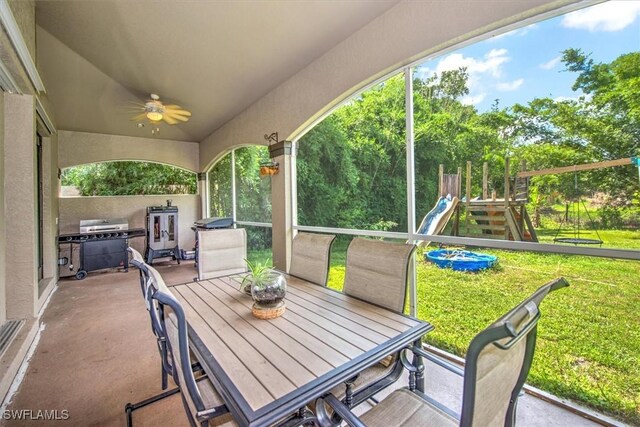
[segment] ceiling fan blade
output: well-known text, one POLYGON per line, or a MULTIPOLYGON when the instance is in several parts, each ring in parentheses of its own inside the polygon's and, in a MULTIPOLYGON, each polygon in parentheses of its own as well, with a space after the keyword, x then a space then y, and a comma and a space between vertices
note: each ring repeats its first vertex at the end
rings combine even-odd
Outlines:
POLYGON ((187 117, 191 117, 192 113, 186 110, 168 110, 171 114, 176 115, 184 116, 187 117))
POLYGON ((179 114, 185 116, 191 116, 191 112, 188 111, 177 105, 164 105, 165 111, 170 111, 173 113, 179 114))
POLYGON ((163 115, 163 120, 169 124, 169 125, 173 125, 179 123, 175 119, 170 116, 166 114, 163 115))
POLYGON ((189 119, 190 118, 181 115, 175 114, 170 111, 169 112, 165 111, 164 115, 165 117, 169 117, 175 120, 179 120, 183 122, 187 122, 189 119))
POLYGON ((146 117, 146 113, 141 113, 141 114, 134 116, 129 120, 136 121, 140 121, 145 119, 146 117))

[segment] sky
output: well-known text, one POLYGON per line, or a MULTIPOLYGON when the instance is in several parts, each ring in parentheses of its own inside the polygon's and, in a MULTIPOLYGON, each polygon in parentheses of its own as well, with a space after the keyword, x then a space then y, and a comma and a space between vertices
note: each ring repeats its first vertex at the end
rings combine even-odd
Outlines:
POLYGON ((564 71, 564 66, 560 60, 562 50, 570 48, 580 48, 596 62, 610 62, 622 54, 640 50, 640 0, 622 0, 603 3, 508 32, 476 44, 463 48, 422 64, 416 68, 416 76, 427 76, 444 71, 466 66, 469 74, 469 94, 462 99, 463 103, 474 105, 481 112, 489 110, 497 98, 501 108, 517 103, 525 104, 536 97, 550 97, 554 99, 576 98, 581 94, 570 89, 578 74, 564 71))

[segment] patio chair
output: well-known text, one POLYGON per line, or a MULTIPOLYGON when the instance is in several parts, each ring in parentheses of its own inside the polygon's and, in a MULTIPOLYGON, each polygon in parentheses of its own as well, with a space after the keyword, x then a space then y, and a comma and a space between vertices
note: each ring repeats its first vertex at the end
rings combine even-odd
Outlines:
POLYGON ((146 265, 142 256, 138 251, 131 247, 128 247, 128 251, 131 255, 132 259, 131 263, 137 268, 139 269, 140 279, 140 283, 143 299, 146 293, 146 288, 149 277, 148 272, 145 266, 146 265))
POLYGON ((186 319, 182 306, 166 286, 161 286, 158 291, 153 294, 153 300, 157 302, 158 314, 162 321, 163 329, 167 336, 174 367, 174 380, 179 388, 190 425, 211 426, 237 426, 220 396, 207 376, 196 379, 192 371, 186 319))
MULTIPOLYGON (((416 247, 414 244, 397 243, 361 238, 354 238, 350 244, 347 251, 346 268, 343 293, 386 308, 399 313, 404 313, 406 297, 409 265, 411 257, 416 247)), ((355 406, 371 397, 379 391, 396 381, 402 373, 403 369, 397 354, 367 369, 345 385, 334 389, 332 393, 341 398, 350 407, 355 406)))
POLYGON ((377 427, 429 425, 448 426, 514 426, 517 400, 528 374, 533 359, 537 332, 537 323, 540 317, 539 305, 548 293, 569 285, 562 277, 542 286, 532 295, 478 334, 471 342, 467 351, 464 371, 415 346, 403 351, 401 358, 403 364, 410 372, 409 387, 397 390, 367 412, 358 418, 338 399, 330 395, 318 400, 316 409, 321 425, 333 424, 337 419, 331 420, 325 403, 334 409, 333 417, 344 419, 348 425, 377 427), (415 389, 417 369, 406 357, 407 350, 421 356, 463 377, 462 413, 458 414, 436 401, 415 389))
MULTIPOLYGON (((162 277, 156 269, 142 261, 138 267, 141 272, 141 276, 146 277, 144 289, 146 307, 150 317, 151 328, 156 340, 158 351, 161 361, 161 374, 162 388, 163 392, 137 403, 127 403, 125 410, 127 417, 127 426, 132 426, 132 413, 136 410, 163 399, 179 392, 179 388, 175 388, 168 390, 168 375, 174 376, 174 371, 173 364, 169 352, 166 335, 162 326, 162 314, 159 309, 157 302, 153 300, 153 295, 160 289, 168 289, 162 277)), ((194 363, 192 366, 192 372, 199 372, 203 370, 198 363, 194 363)), ((136 259, 135 252, 133 261, 134 265, 140 261, 136 259)))
POLYGON ((247 267, 245 259, 247 258, 247 237, 245 228, 233 229, 201 230, 197 231, 198 248, 197 257, 198 276, 196 280, 201 280, 233 274, 247 272, 247 267))
POLYGON ((326 286, 328 277, 330 256, 331 247, 335 239, 336 235, 331 235, 299 232, 295 237, 292 244, 292 255, 289 274, 316 284, 322 286, 326 286))

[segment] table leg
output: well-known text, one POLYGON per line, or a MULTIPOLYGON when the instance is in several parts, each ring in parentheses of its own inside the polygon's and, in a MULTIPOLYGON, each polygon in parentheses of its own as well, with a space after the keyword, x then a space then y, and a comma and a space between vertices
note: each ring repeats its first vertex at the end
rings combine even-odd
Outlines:
MULTIPOLYGON (((422 359, 422 357, 414 353, 413 356, 413 365, 417 368, 416 379, 416 387, 419 391, 424 393, 425 389, 424 366, 422 359)), ((414 341, 414 345, 419 348, 422 348, 422 339, 420 338, 414 341)))

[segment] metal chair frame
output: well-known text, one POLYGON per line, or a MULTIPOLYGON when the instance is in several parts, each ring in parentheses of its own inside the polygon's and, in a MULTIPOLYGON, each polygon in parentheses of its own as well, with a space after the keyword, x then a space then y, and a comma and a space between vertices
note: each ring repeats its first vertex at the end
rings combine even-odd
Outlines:
MULTIPOLYGON (((409 372, 409 390, 437 408, 458 419, 461 427, 471 427, 473 422, 479 356, 487 346, 494 345, 503 350, 509 350, 522 339, 526 339, 524 358, 517 381, 512 390, 504 422, 504 427, 511 427, 515 425, 517 401, 527 377, 533 360, 537 335, 537 324, 540 317, 539 304, 549 292, 568 286, 568 282, 562 277, 544 285, 528 298, 474 337, 468 348, 464 370, 429 353, 420 347, 410 346, 402 350, 399 358, 401 363, 409 372), (423 366, 416 367, 407 356, 408 352, 429 360, 462 377, 464 382, 461 415, 455 412, 416 389, 416 381, 422 374, 423 366), (531 313, 530 319, 517 330, 509 317, 524 307, 531 313)), ((329 393, 316 401, 316 416, 321 427, 334 427, 343 422, 352 427, 365 427, 364 423, 350 411, 349 407, 329 393), (327 405, 332 409, 332 414, 327 409, 327 405)))

